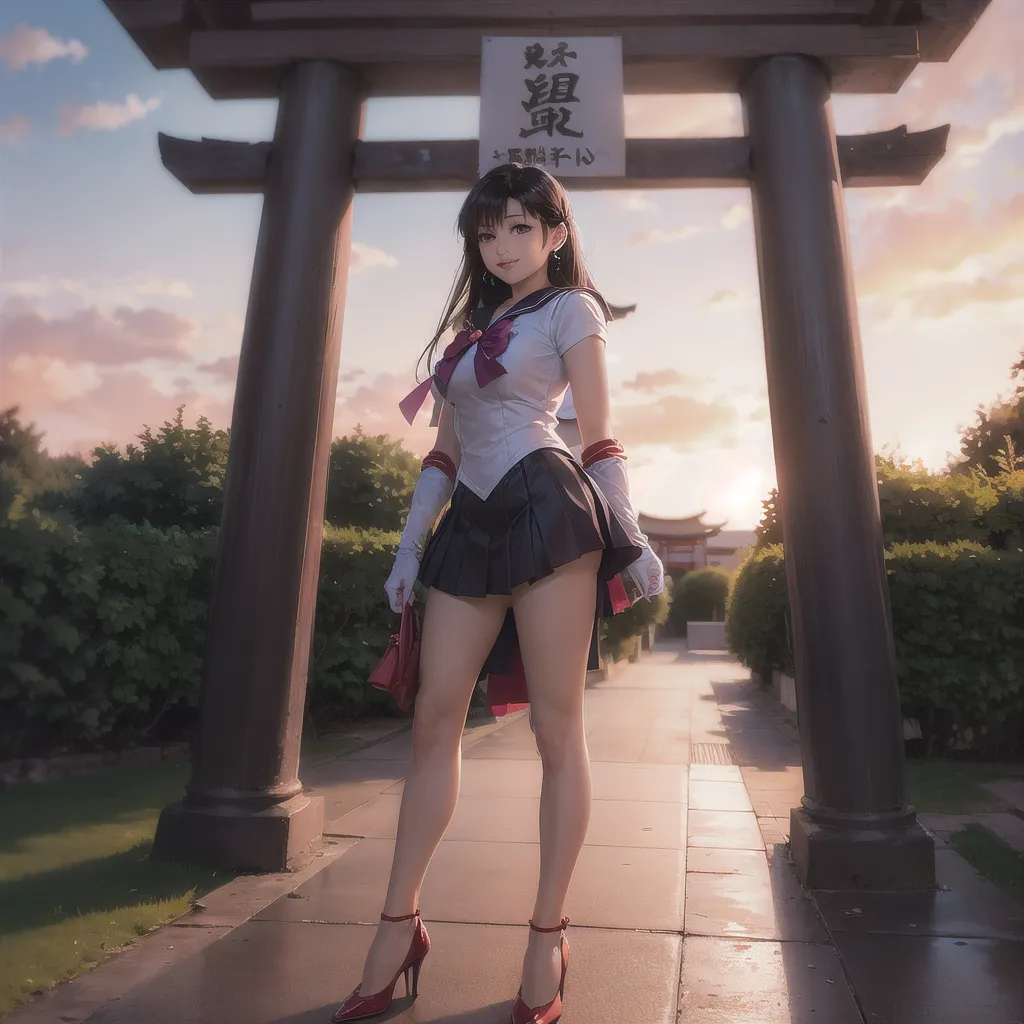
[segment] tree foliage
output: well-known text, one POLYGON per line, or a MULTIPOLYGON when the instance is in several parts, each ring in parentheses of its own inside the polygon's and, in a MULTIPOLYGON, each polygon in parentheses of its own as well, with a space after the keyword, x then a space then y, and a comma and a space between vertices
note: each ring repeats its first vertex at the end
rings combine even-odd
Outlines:
POLYGON ((401 530, 407 513, 412 492, 420 471, 420 460, 403 446, 402 442, 385 435, 367 435, 358 427, 352 435, 339 438, 332 443, 325 520, 332 525, 387 530, 401 530))
POLYGON ((672 602, 668 620, 672 632, 678 636, 685 636, 687 622, 706 621, 724 621, 729 587, 730 574, 721 568, 708 566, 688 572, 675 581, 672 587, 672 602))
POLYGON ((21 513, 26 505, 45 492, 55 493, 67 491, 72 487, 76 476, 86 469, 85 461, 74 455, 64 455, 57 458, 51 457, 42 445, 43 435, 31 424, 23 425, 19 417, 19 408, 14 406, 0 412, 0 518, 21 513))
MULTIPOLYGON (((877 487, 883 535, 885 544, 968 541, 982 544, 1001 550, 1016 548, 1024 544, 1024 518, 1020 513, 1016 496, 1022 469, 1009 469, 1012 459, 1024 467, 1011 438, 1007 438, 995 454, 995 472, 988 474, 977 469, 955 473, 932 473, 919 462, 912 462, 893 454, 876 456, 877 487)), ((779 513, 780 502, 777 489, 773 489, 763 504, 762 518, 756 530, 755 547, 759 549, 782 543, 782 528, 779 513)))
POLYGON ((71 492, 43 493, 35 505, 48 514, 64 509, 81 525, 98 525, 113 517, 127 522, 169 529, 175 526, 188 532, 219 525, 229 442, 227 431, 214 430, 209 420, 200 416, 195 427, 185 427, 182 405, 173 422, 165 422, 156 433, 147 425, 137 437, 139 444, 128 444, 123 455, 113 444, 95 448, 92 463, 84 469, 71 492))
POLYGON ((1011 368, 1011 380, 1017 383, 1011 396, 999 400, 988 407, 979 406, 976 411, 976 423, 964 429, 961 436, 961 460, 952 470, 958 473, 977 468, 988 474, 998 473, 1000 469, 1000 452, 1005 452, 1007 436, 1011 439, 1018 452, 1024 452, 1024 350, 1020 360, 1011 368))

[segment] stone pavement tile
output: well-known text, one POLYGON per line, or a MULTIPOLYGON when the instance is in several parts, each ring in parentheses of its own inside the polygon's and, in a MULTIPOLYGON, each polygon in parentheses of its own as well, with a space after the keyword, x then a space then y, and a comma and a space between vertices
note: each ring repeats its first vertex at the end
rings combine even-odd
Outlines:
POLYGON ((843 933, 835 935, 839 953, 869 1024, 1024 1024, 1024 977, 1021 943, 988 939, 965 939, 843 933))
POLYGON ((464 760, 480 758, 487 759, 540 760, 535 738, 529 727, 526 717, 520 722, 511 723, 489 735, 464 752, 464 760))
MULTIPOLYGON (((687 803, 687 772, 685 766, 654 764, 622 763, 596 761, 591 764, 594 799, 624 800, 687 803)), ((460 797, 496 796, 503 797, 539 796, 542 779, 542 767, 539 760, 527 761, 470 759, 463 760, 460 797)), ((401 793, 404 787, 404 779, 383 791, 389 794, 401 793)))
POLYGON ((685 850, 687 840, 687 815, 685 805, 677 803, 661 803, 646 801, 595 800, 592 806, 590 822, 585 845, 595 846, 653 848, 676 850, 685 850))
POLYGON ((345 755, 344 760, 348 762, 355 761, 398 761, 407 763, 411 752, 411 730, 377 744, 372 745, 345 755))
POLYGON ((764 844, 757 822, 756 816, 751 812, 692 811, 689 815, 688 838, 688 846, 710 847, 718 849, 763 849, 764 844))
MULTIPOLYGON (((684 859, 683 851, 601 847, 583 847, 566 904, 566 912, 578 926, 682 931, 684 859)), ((539 847, 531 844, 463 842, 446 840, 441 843, 429 867, 421 898, 421 908, 427 920, 518 925, 527 922, 532 912, 539 870, 539 847)), ((344 924, 375 923, 381 910, 394 848, 393 840, 362 840, 341 859, 297 889, 294 897, 282 898, 256 916, 258 920, 344 924)))
MULTIPOLYGON (((659 803, 651 801, 616 801, 594 800, 587 840, 589 845, 678 849, 685 848, 686 824, 685 806, 677 803, 659 803)), ((460 796, 453 819, 446 833, 446 839, 486 842, 539 843, 539 797, 518 797, 460 796)), ((330 822, 326 831, 334 835, 389 839, 395 838, 401 799, 400 794, 388 793, 378 796, 338 819, 330 822)))
MULTIPOLYGON (((369 927, 253 922, 169 971, 141 991, 129 995, 90 1019, 92 1024, 324 1024, 358 981, 358 972, 373 933, 369 927)), ((424 1024, 504 1024, 518 984, 527 928, 434 924, 429 927, 432 947, 423 966, 418 1000, 407 1000, 401 980, 397 987, 398 997, 387 1021, 424 1024)), ((570 929, 571 962, 566 985, 566 1008, 562 1023, 624 1020, 668 1024, 675 1021, 675 982, 679 937, 580 929, 570 929)))
POLYGON ((368 760, 353 761, 346 759, 340 759, 303 773, 303 782, 310 793, 324 797, 324 821, 331 821, 343 815, 383 792, 389 791, 406 772, 408 761, 368 760))
MULTIPOLYGON (((539 798, 481 797, 460 797, 453 819, 445 836, 451 839, 491 842, 539 842, 539 798)), ((389 793, 377 797, 330 824, 329 831, 336 834, 393 839, 396 834, 401 795, 389 793)))
POLYGON ((690 732, 688 722, 670 717, 658 721, 650 732, 649 737, 641 752, 639 760, 643 763, 656 764, 670 764, 687 765, 690 754, 690 732))
POLYGON ((764 850, 725 850, 690 846, 687 851, 686 868, 688 872, 698 872, 716 874, 754 874, 767 862, 764 850))
POLYGON ((718 811, 752 811, 752 806, 745 787, 742 783, 693 780, 690 785, 688 806, 693 810, 718 811))
POLYGON ((799 765, 787 765, 772 769, 749 766, 744 766, 742 770, 742 778, 752 796, 756 794, 772 795, 795 794, 798 802, 800 797, 804 794, 804 783, 802 769, 799 765))
POLYGON ((817 917, 811 900, 802 887, 788 858, 776 855, 771 863, 762 855, 759 862, 745 873, 723 874, 688 872, 686 881, 685 922, 686 934, 771 940, 788 940, 806 942, 828 942, 828 936, 817 917))
MULTIPOLYGON (((640 763, 645 749, 651 738, 651 729, 647 727, 636 729, 625 729, 612 725, 597 727, 592 731, 588 730, 587 743, 591 758, 596 761, 604 761, 632 763, 640 763)), ((675 760, 661 761, 654 759, 651 763, 675 763, 675 760)))
POLYGON ((1024 812, 1024 777, 1016 777, 997 780, 982 784, 984 788, 1004 802, 1009 806, 1015 807, 1020 811, 1024 812))
MULTIPOLYGON (((463 758, 459 797, 496 796, 510 797, 539 795, 542 778, 542 766, 539 758, 526 760, 463 758)), ((400 793, 404 790, 404 779, 395 783, 385 791, 389 794, 400 793)))
POLYGON ((754 812, 760 817, 774 817, 788 820, 792 808, 800 806, 802 793, 791 796, 787 793, 770 791, 767 795, 757 795, 748 791, 754 812))
MULTIPOLYGON (((1024 941, 1024 906, 1009 898, 949 848, 936 849, 936 870, 939 883, 948 888, 933 891, 861 892, 815 892, 815 898, 820 912, 831 930, 836 933, 843 932, 963 938, 986 938, 1024 941)), ((1024 975, 1024 946, 1019 952, 1024 975)))
MULTIPOLYGON (((846 983, 840 962, 831 946, 792 942, 752 941, 707 937, 685 937, 683 948, 678 1024, 862 1024, 862 1018, 846 983)), ((643 1018, 628 1018, 639 1023, 643 1018)))
POLYGON ((789 841, 790 831, 790 821, 788 816, 784 818, 771 816, 758 816, 758 824, 766 849, 779 845, 784 845, 789 841))
POLYGON ((743 775, 739 766, 734 765, 698 764, 691 764, 689 768, 690 781, 729 782, 743 783, 743 775))
POLYGON ((688 774, 685 764, 621 763, 594 761, 591 766, 594 799, 648 801, 666 803, 687 803, 688 774))

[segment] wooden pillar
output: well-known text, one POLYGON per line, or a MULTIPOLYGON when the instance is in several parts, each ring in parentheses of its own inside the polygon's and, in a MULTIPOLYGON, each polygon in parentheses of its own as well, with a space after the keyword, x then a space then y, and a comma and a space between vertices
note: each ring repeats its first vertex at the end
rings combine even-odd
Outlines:
POLYGON ((934 886, 934 846, 905 800, 903 739, 881 525, 841 179, 826 70, 811 58, 785 55, 760 61, 744 82, 743 97, 752 151, 752 184, 771 415, 778 479, 794 650, 798 709, 806 796, 791 817, 792 850, 799 872, 811 888, 925 888, 934 886))
POLYGON ((353 190, 352 153, 361 125, 361 103, 354 77, 344 66, 316 60, 294 66, 285 74, 270 160, 236 388, 222 519, 207 634, 200 727, 193 775, 183 801, 163 810, 156 835, 154 855, 250 871, 281 871, 320 838, 323 820, 322 799, 305 794, 298 773, 304 700, 322 540, 322 528, 350 244, 353 190))

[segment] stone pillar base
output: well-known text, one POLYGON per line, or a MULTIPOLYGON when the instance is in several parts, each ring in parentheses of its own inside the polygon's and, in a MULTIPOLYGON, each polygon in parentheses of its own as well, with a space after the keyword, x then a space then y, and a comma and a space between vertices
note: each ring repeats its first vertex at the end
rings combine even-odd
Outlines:
POLYGON ((791 844, 793 860, 803 884, 810 889, 833 890, 928 890, 936 887, 934 840, 915 819, 872 829, 853 823, 847 825, 825 824, 815 821, 803 807, 791 810, 791 844))
POLYGON ((227 805, 205 807, 183 802, 164 807, 158 823, 152 852, 153 859, 201 864, 241 872, 265 873, 292 870, 310 853, 322 835, 324 816, 323 797, 300 794, 269 809, 253 811, 227 805))

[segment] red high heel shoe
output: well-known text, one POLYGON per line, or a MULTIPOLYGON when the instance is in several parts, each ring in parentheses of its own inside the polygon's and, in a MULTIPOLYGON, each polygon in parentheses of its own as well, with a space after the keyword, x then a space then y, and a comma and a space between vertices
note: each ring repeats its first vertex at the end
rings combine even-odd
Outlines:
POLYGON ((405 974, 406 995, 411 995, 415 999, 418 993, 418 983, 422 962, 431 948, 428 935, 417 910, 412 914, 394 917, 381 913, 381 920, 395 922, 416 919, 417 923, 408 955, 391 983, 375 994, 367 996, 360 995, 358 986, 331 1018, 331 1024, 363 1020, 386 1012, 390 1007, 398 978, 405 974), (410 973, 412 980, 410 987, 410 973))
MULTIPOLYGON (((511 1024, 556 1024, 561 1019, 565 980, 569 961, 569 946, 564 933, 560 940, 560 944, 562 964, 561 977, 557 994, 548 1004, 537 1008, 529 1008, 523 1000, 521 987, 516 997, 511 1014, 511 1024)), ((561 920, 560 925, 552 928, 538 928, 531 919, 529 923, 531 930, 541 933, 563 932, 570 922, 567 917, 561 920)))

